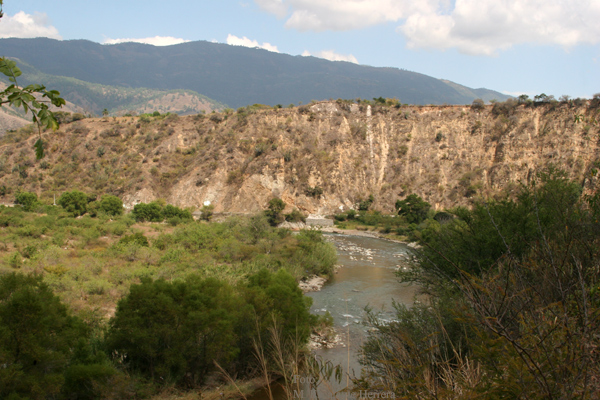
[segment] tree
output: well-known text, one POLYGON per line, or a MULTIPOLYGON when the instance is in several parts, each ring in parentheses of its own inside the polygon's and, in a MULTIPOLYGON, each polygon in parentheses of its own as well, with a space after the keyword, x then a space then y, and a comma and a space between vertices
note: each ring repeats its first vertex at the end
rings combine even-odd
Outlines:
POLYGON ((483 100, 481 99, 475 99, 472 103, 471 108, 472 110, 477 111, 481 111, 485 109, 485 104, 483 100))
POLYGON ((272 226, 276 226, 284 221, 285 217, 283 216, 282 212, 285 208, 286 204, 282 199, 275 197, 269 201, 268 205, 268 209, 264 211, 265 215, 266 215, 269 222, 272 226))
POLYGON ((81 321, 69 315, 66 308, 43 281, 41 276, 29 276, 13 273, 0 276, 0 398, 22 398, 39 399, 54 398, 61 393, 64 380, 63 373, 68 366, 72 351, 80 338, 86 338, 87 330, 81 321))
POLYGON ((374 201, 374 197, 371 193, 368 198, 365 200, 363 200, 359 201, 358 206, 359 211, 368 211, 374 201))
POLYGON ((57 203, 64 209, 75 217, 83 215, 87 212, 88 197, 85 193, 75 190, 71 192, 66 192, 62 194, 57 203))
POLYGON ((230 286, 213 278, 202 280, 192 275, 184 282, 167 282, 163 280, 151 281, 145 278, 140 285, 132 285, 129 294, 119 301, 115 316, 111 319, 107 342, 111 352, 124 355, 126 364, 131 369, 141 373, 155 381, 194 384, 201 383, 205 375, 214 369, 213 360, 225 366, 237 355, 236 339, 234 331, 238 313, 242 309, 239 297, 235 295, 230 286))
POLYGON ((193 220, 193 217, 190 211, 181 209, 173 205, 167 204, 162 210, 162 214, 165 220, 166 219, 178 218, 182 220, 193 220))
POLYGON ((214 206, 212 205, 204 205, 200 211, 202 213, 200 218, 205 221, 210 221, 213 216, 214 208, 214 206))
POLYGON ((530 100, 528 95, 524 94, 523 94, 518 97, 518 103, 521 104, 525 104, 529 102, 530 100))
POLYGON ((135 205, 133 211, 132 209, 132 214, 136 220, 136 221, 141 222, 149 221, 150 222, 159 222, 163 221, 164 217, 162 213, 162 207, 156 202, 147 203, 142 203, 135 205))
POLYGON ((472 209, 454 209, 454 217, 424 240, 422 248, 416 251, 417 259, 410 269, 399 273, 403 282, 417 282, 428 294, 428 303, 399 311, 393 323, 376 326, 364 350, 367 377, 356 382, 364 389, 393 390, 403 398, 418 398, 424 393, 435 393, 436 398, 475 398, 484 393, 487 398, 569 399, 594 399, 599 390, 595 378, 600 375, 600 355, 594 349, 600 348, 600 338, 597 334, 600 328, 600 282, 598 273, 600 233, 598 222, 600 214, 600 192, 582 195, 582 185, 568 180, 565 173, 550 169, 520 191, 514 199, 476 203, 472 209))
POLYGON ((100 209, 107 214, 113 216, 121 215, 123 212, 123 204, 122 200, 118 197, 113 195, 102 195, 100 202, 100 209))
MULTIPOLYGON (((34 84, 23 87, 18 85, 17 78, 23 74, 14 61, 7 58, 0 57, 0 72, 9 78, 10 84, 7 88, 0 92, 0 107, 7 104, 17 108, 23 108, 24 112, 32 112, 32 121, 37 125, 39 138, 34 145, 37 160, 44 157, 44 146, 41 135, 42 128, 47 129, 57 130, 59 125, 54 115, 49 109, 49 104, 59 108, 66 103, 64 99, 60 97, 60 93, 55 90, 47 90, 44 85, 34 84)), ((3 15, 1 10, 4 1, 0 0, 0 19, 3 15)))
POLYGON ((37 195, 35 193, 27 192, 19 192, 16 196, 15 200, 15 204, 22 205, 25 211, 32 211, 39 204, 37 195))
POLYGON ((426 219, 428 211, 432 207, 429 203, 425 201, 419 196, 415 194, 411 194, 403 200, 398 200, 395 205, 397 211, 399 215, 404 215, 408 223, 413 223, 418 224, 426 219))

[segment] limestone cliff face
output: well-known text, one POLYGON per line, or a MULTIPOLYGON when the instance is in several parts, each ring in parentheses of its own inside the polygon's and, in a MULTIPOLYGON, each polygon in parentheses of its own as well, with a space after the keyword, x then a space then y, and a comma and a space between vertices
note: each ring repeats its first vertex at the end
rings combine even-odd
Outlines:
POLYGON ((530 107, 520 106, 493 112, 491 106, 477 112, 467 106, 391 107, 350 104, 343 102, 325 102, 289 109, 260 109, 199 116, 140 119, 131 117, 84 120, 61 128, 59 134, 45 134, 49 150, 45 165, 33 161, 32 144, 36 137, 25 135, 3 138, 0 178, 4 185, 32 190, 44 197, 74 188, 100 194, 108 192, 120 195, 128 205, 160 198, 180 206, 201 207, 204 202, 211 202, 217 212, 253 212, 263 209, 274 195, 287 202, 287 209, 297 208, 307 213, 330 214, 355 207, 358 201, 374 195, 374 209, 391 212, 396 200, 415 192, 438 208, 467 205, 475 198, 495 196, 533 178, 536 172, 551 164, 563 169, 573 178, 584 181, 599 158, 599 107, 587 102, 577 105, 569 103, 530 107))

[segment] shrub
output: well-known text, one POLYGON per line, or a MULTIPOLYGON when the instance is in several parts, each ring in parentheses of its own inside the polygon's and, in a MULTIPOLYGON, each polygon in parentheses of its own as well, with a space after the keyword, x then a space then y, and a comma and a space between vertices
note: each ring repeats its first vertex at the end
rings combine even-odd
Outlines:
POLYGON ((138 232, 136 233, 131 235, 127 235, 121 238, 118 243, 124 245, 134 244, 143 247, 149 247, 149 243, 147 239, 142 233, 138 232))
POLYGON ((435 214, 433 218, 435 220, 441 224, 442 223, 448 222, 452 220, 454 218, 452 214, 448 213, 449 212, 440 211, 435 214))
POLYGON ((191 212, 187 210, 183 210, 175 206, 168 204, 162 210, 162 214, 164 219, 178 218, 181 220, 186 220, 191 221, 193 218, 191 212))
POLYGON ((281 214, 286 205, 280 198, 275 197, 269 201, 268 205, 268 209, 264 211, 265 215, 272 226, 276 226, 284 221, 285 217, 281 214))
POLYGON ((323 190, 320 186, 317 186, 313 187, 308 187, 306 191, 306 193, 307 195, 318 199, 322 196, 323 192, 323 190))
POLYGON ((33 211, 39 204, 37 195, 35 193, 27 192, 19 192, 15 198, 15 204, 22 205, 25 211, 33 211))
POLYGON ((372 194, 365 200, 360 200, 358 204, 358 207, 359 211, 368 211, 374 201, 374 198, 372 194))
POLYGON ((74 191, 70 192, 66 192, 62 194, 57 203, 64 209, 75 217, 80 216, 86 213, 87 209, 88 200, 88 196, 84 193, 79 191, 74 191))
POLYGON ((99 206, 102 211, 108 215, 115 216, 121 215, 123 212, 123 204, 122 200, 118 197, 113 195, 102 195, 99 206))
POLYGON ((474 111, 481 111, 485 109, 485 104, 483 100, 481 99, 476 99, 472 102, 471 109, 474 111))
POLYGON ((202 213, 201 218, 201 219, 206 221, 210 221, 213 215, 214 206, 212 205, 208 205, 210 206, 203 206, 201 210, 202 213))
POLYGON ((504 102, 495 102, 493 106, 491 111, 494 116, 503 116, 508 117, 514 114, 515 110, 519 103, 513 99, 509 99, 504 102))
POLYGON ((134 209, 132 210, 132 214, 136 221, 141 222, 149 221, 150 222, 161 222, 164 218, 162 212, 162 207, 156 202, 147 203, 140 203, 134 206, 134 209))
POLYGON ((409 223, 413 223, 417 224, 421 222, 426 219, 428 211, 431 207, 431 205, 423 200, 422 198, 415 194, 411 194, 403 200, 398 200, 395 205, 397 211, 399 215, 403 215, 409 223))
POLYGON ((9 258, 9 265, 14 269, 20 269, 22 265, 23 261, 22 260, 22 255, 17 251, 16 250, 9 258))
POLYGON ((290 213, 285 215, 285 220, 289 222, 304 222, 306 221, 306 217, 297 209, 292 209, 294 210, 290 213))
POLYGON ((62 375, 68 365, 72 350, 79 339, 88 335, 81 321, 74 317, 70 316, 66 308, 43 281, 41 276, 29 276, 14 273, 0 276, 0 320, 2 324, 0 331, 0 352, 4 364, 0 370, 0 398, 30 398, 34 399, 49 398, 58 398, 62 390, 62 375))
POLYGON ((235 328, 239 313, 242 309, 239 298, 234 294, 230 286, 215 279, 200 280, 196 277, 190 277, 184 282, 174 282, 142 280, 141 285, 132 285, 129 294, 118 303, 116 314, 111 321, 107 339, 109 349, 120 354, 127 354, 128 366, 133 370, 157 382, 190 383, 195 386, 203 381, 205 376, 215 368, 213 361, 225 366, 234 359, 237 353, 235 328))

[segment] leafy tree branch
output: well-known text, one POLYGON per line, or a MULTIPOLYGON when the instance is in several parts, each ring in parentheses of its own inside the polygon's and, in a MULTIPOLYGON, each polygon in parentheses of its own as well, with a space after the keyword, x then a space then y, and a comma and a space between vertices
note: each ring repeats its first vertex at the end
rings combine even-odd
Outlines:
MULTIPOLYGON (((37 160, 44 157, 43 142, 41 136, 42 128, 47 129, 58 130, 59 124, 49 107, 51 105, 59 107, 65 104, 65 100, 60 97, 60 93, 55 90, 47 90, 45 86, 38 84, 34 84, 23 87, 19 86, 17 79, 22 73, 15 61, 2 57, 0 60, 0 72, 6 76, 11 84, 7 88, 0 92, 0 107, 7 105, 23 109, 26 113, 31 112, 32 116, 32 121, 38 126, 38 139, 34 145, 37 160)), ((2 10, 3 1, 0 0, 0 19, 3 15, 2 10)))

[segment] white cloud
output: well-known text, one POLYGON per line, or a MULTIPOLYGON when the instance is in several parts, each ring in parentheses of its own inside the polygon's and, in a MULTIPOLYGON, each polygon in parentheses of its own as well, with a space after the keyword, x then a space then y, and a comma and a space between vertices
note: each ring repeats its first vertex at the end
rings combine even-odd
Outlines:
POLYGON ((279 51, 277 47, 269 43, 265 43, 259 44, 256 40, 252 40, 244 36, 244 37, 240 38, 234 35, 229 34, 227 38, 227 44, 232 45, 248 47, 253 48, 259 48, 278 53, 279 51))
POLYGON ((411 0, 254 0, 262 9, 286 19, 285 26, 302 31, 350 30, 388 23, 398 23, 397 31, 405 36, 409 47, 413 48, 420 47, 444 49, 455 48, 464 53, 491 55, 519 43, 556 44, 566 48, 585 43, 595 44, 600 42, 600 1, 592 0, 411 0))
POLYGON ((46 13, 35 13, 32 15, 21 11, 13 16, 4 16, 0 22, 0 38, 7 38, 11 37, 22 38, 26 38, 47 37, 57 39, 62 39, 55 27, 51 25, 46 13))
POLYGON ((332 50, 326 50, 313 54, 306 50, 302 53, 302 56, 313 56, 329 60, 330 61, 344 61, 353 63, 358 64, 358 61, 355 56, 351 54, 347 55, 337 53, 332 50))
POLYGON ((280 18, 285 17, 288 11, 288 7, 283 0, 255 0, 256 4, 264 10, 275 15, 280 18))
POLYGON ((112 44, 127 43, 132 42, 139 43, 148 44, 156 46, 166 46, 184 43, 189 42, 189 40, 167 36, 154 36, 156 37, 140 38, 132 38, 110 39, 105 39, 102 44, 112 44))
POLYGON ((520 43, 555 44, 568 48, 579 44, 600 42, 600 3, 596 1, 584 0, 557 1, 539 0, 457 0, 455 7, 449 15, 431 14, 411 15, 399 29, 407 38, 409 47, 427 47, 443 49, 454 47, 465 53, 490 55, 520 43))

